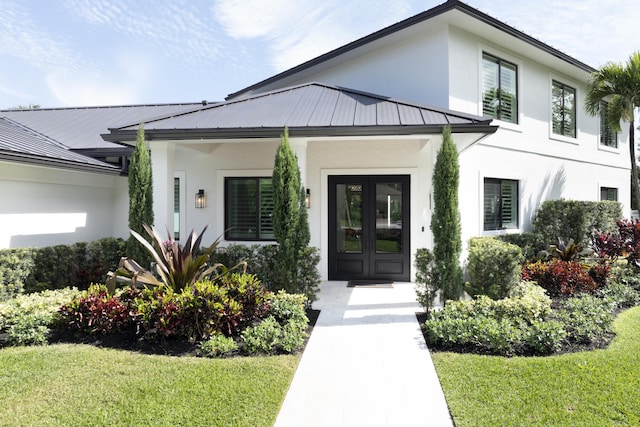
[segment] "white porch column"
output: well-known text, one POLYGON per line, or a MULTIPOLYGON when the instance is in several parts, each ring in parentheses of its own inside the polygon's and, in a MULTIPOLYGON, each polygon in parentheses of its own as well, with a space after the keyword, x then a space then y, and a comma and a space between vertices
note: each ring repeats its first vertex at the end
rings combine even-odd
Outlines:
POLYGON ((305 139, 294 139, 290 138, 289 141, 291 147, 297 157, 301 180, 302 185, 306 187, 307 177, 307 147, 308 141, 305 139))
POLYGON ((173 213, 174 191, 173 185, 174 179, 174 155, 175 147, 173 143, 166 141, 150 141, 153 183, 153 200, 154 222, 155 227, 163 237, 166 232, 166 227, 173 231, 173 213))

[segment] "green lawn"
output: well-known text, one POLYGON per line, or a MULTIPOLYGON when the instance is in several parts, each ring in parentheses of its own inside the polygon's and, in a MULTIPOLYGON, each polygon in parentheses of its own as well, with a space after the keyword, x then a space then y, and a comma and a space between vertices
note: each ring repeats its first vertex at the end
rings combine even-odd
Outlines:
POLYGON ((621 313, 613 325, 617 335, 609 349, 547 357, 526 358, 522 357, 509 358, 449 353, 433 353, 432 357, 457 427, 472 426, 621 426, 640 425, 640 306, 621 313))
POLYGON ((221 359, 153 356, 83 345, 66 344, 37 347, 15 347, 0 350, 0 426, 272 426, 298 363, 299 356, 287 356, 221 359))

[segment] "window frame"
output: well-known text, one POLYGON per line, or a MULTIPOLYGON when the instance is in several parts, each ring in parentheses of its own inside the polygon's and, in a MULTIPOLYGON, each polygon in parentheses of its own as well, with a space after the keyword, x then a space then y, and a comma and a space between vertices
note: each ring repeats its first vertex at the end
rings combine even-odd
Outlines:
POLYGON ((492 54, 486 50, 482 50, 480 56, 480 112, 482 116, 489 117, 502 122, 516 127, 520 124, 519 91, 519 65, 515 62, 511 60, 503 59, 503 56, 492 54), (484 69, 484 64, 485 60, 496 64, 498 69, 498 74, 496 80, 498 85, 497 89, 500 94, 502 91, 502 77, 503 67, 507 65, 513 67, 514 75, 515 96, 513 120, 505 120, 501 112, 504 110, 500 107, 502 98, 498 95, 498 110, 496 115, 488 114, 485 112, 484 91, 484 84, 485 80, 484 69))
POLYGON ((496 178, 492 176, 485 176, 482 180, 482 197, 481 201, 482 211, 482 228, 483 232, 487 233, 521 229, 520 228, 520 179, 502 178, 496 178), (503 213, 502 196, 499 200, 498 211, 498 217, 497 221, 500 225, 495 228, 487 228, 487 219, 486 215, 487 207, 486 201, 487 183, 499 184, 500 188, 499 193, 503 195, 503 185, 506 181, 514 185, 515 195, 513 198, 515 205, 512 209, 515 218, 514 218, 508 222, 514 222, 514 226, 508 226, 501 214, 503 213))
MULTIPOLYGON (((262 180, 272 180, 272 175, 257 176, 233 175, 223 177, 223 189, 224 231, 224 237, 226 241, 246 241, 269 242, 275 242, 275 237, 272 232, 266 237, 264 237, 262 220, 261 216, 262 202, 260 189, 262 180), (256 204, 257 214, 255 218, 255 234, 251 236, 240 236, 232 234, 233 227, 230 226, 230 208, 232 205, 229 198, 231 197, 229 189, 229 184, 233 181, 239 181, 241 180, 251 180, 255 181, 257 190, 255 195, 257 199, 253 200, 256 204)), ((271 205, 271 210, 274 208, 271 205)))
POLYGON ((577 88, 568 84, 564 83, 557 79, 552 78, 551 82, 550 103, 551 110, 550 111, 550 133, 554 139, 563 138, 574 142, 578 136, 578 131, 577 120, 578 110, 577 106, 578 102, 578 92, 577 88), (554 109, 555 105, 554 100, 554 89, 556 86, 560 88, 562 92, 562 116, 560 125, 561 127, 561 133, 555 132, 554 109), (565 90, 570 89, 573 93, 573 107, 572 111, 573 127, 573 134, 567 134, 565 130, 566 118, 567 114, 566 114, 564 105, 566 96, 565 90))
POLYGON ((599 187, 600 191, 600 201, 614 201, 618 202, 619 192, 619 188, 617 187, 611 187, 602 185, 599 187), (603 191, 610 192, 611 190, 615 194, 615 198, 612 199, 608 197, 609 195, 608 193, 606 198, 601 197, 603 196, 603 191))

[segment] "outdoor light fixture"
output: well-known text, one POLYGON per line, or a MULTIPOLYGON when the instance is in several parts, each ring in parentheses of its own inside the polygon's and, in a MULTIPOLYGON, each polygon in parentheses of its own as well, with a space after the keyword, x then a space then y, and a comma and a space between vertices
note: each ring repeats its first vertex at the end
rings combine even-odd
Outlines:
POLYGON ((204 189, 199 189, 197 193, 195 195, 195 207, 198 208, 205 208, 206 206, 206 199, 204 189))
POLYGON ((307 188, 306 190, 305 205, 307 209, 310 208, 310 189, 307 188))

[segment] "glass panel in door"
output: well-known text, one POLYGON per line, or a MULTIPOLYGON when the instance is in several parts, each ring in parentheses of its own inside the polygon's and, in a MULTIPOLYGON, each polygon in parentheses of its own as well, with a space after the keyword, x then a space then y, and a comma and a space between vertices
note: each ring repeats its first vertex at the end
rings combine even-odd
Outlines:
POLYGON ((336 234, 336 250, 340 253, 362 253, 363 249, 363 241, 362 236, 363 226, 362 222, 363 218, 362 211, 363 206, 362 199, 362 183, 342 183, 336 185, 336 218, 337 226, 335 230, 336 234))
POLYGON ((376 241, 375 246, 377 254, 392 253, 400 253, 402 249, 403 230, 402 191, 402 182, 389 182, 387 183, 376 183, 375 188, 375 197, 376 203, 375 213, 376 229, 376 241))

